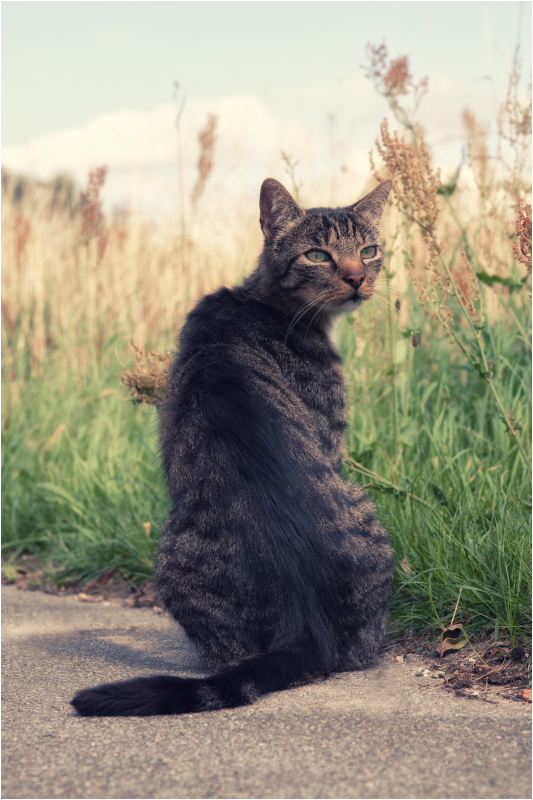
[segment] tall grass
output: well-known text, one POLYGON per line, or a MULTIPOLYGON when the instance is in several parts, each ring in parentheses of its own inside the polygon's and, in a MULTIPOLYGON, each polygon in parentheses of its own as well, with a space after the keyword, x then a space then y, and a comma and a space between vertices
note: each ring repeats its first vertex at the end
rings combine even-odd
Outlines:
MULTIPOLYGON (((529 136, 516 92, 508 94, 500 119, 499 152, 491 153, 485 128, 468 112, 464 117, 469 160, 446 183, 424 154, 423 131, 403 101, 412 92, 417 106, 427 85, 413 82, 406 58, 388 63, 386 50, 376 48, 368 70, 407 138, 381 136, 378 149, 394 184, 394 204, 386 221, 386 268, 374 301, 340 323, 337 333, 349 384, 350 418, 345 475, 366 485, 393 537, 399 562, 393 616, 397 630, 422 629, 448 623, 461 591, 458 616, 474 630, 490 626, 515 638, 525 635, 530 615, 530 310, 525 263, 531 251, 530 214, 523 203, 518 218, 517 201, 528 200, 526 141, 529 136), (410 180, 416 172, 434 188, 426 192, 434 217, 421 214, 410 180)), ((67 181, 49 186, 3 174, 3 347, 4 351, 3 484, 4 554, 13 563, 29 552, 56 583, 89 580, 110 567, 132 582, 151 577, 160 526, 167 511, 167 496, 158 461, 156 408, 129 402, 119 379, 124 365, 132 366, 131 336, 140 347, 169 349, 185 314, 202 294, 222 284, 231 285, 253 268, 261 243, 255 210, 247 207, 227 227, 235 256, 212 241, 209 226, 198 221, 198 201, 209 188, 209 166, 216 158, 216 127, 212 119, 202 134, 209 149, 200 160, 198 190, 192 192, 188 217, 181 208, 179 226, 159 224, 121 209, 104 216, 99 194, 102 173, 94 173, 79 203, 67 181)), ((317 204, 304 185, 298 184, 302 204, 317 204)))

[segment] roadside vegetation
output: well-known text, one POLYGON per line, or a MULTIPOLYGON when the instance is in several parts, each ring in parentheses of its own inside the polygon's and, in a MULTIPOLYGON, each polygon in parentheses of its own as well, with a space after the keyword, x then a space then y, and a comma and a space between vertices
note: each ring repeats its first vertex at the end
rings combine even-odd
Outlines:
MULTIPOLYGON (((431 630, 435 636, 455 619, 472 635, 487 631, 516 645, 528 640, 531 615, 531 321, 530 304, 531 238, 530 174, 531 101, 522 101, 518 51, 511 72, 507 97, 502 101, 495 137, 469 110, 464 111, 465 157, 453 175, 441 175, 432 160, 416 113, 429 82, 414 83, 406 57, 391 61, 384 45, 369 48, 367 76, 389 104, 391 120, 384 122, 370 161, 376 178, 393 178, 392 206, 386 221, 385 268, 375 300, 339 323, 338 338, 348 377, 351 419, 344 475, 366 486, 395 542, 398 564, 392 626, 399 637, 431 630)), ((82 193, 64 176, 49 185, 3 173, 3 571, 6 581, 82 588, 103 574, 138 584, 151 578, 160 527, 167 511, 167 496, 158 458, 156 401, 162 395, 177 329, 200 296, 222 284, 231 285, 252 269, 262 243, 254 209, 243 209, 236 234, 239 257, 223 256, 210 245, 208 227, 190 232, 216 156, 216 118, 210 117, 201 135, 197 183, 174 228, 165 228, 120 208, 105 216, 100 197, 107 170, 95 169, 82 193)), ((304 204, 316 202, 296 180, 294 160, 283 154, 291 188, 304 204)))

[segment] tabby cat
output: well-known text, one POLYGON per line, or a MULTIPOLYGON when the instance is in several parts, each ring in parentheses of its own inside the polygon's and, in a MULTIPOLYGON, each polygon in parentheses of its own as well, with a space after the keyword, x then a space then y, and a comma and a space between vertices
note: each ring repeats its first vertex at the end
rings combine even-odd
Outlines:
POLYGON ((336 316, 353 310, 372 296, 382 261, 379 226, 391 185, 387 180, 352 207, 302 209, 279 182, 267 178, 260 189, 260 221, 266 242, 257 267, 240 288, 223 289, 203 298, 187 319, 161 408, 161 445, 172 505, 162 536, 157 566, 158 592, 169 613, 180 623, 214 675, 203 679, 158 675, 98 686, 78 692, 72 702, 79 714, 89 716, 121 716, 191 713, 250 704, 263 694, 334 672, 368 667, 375 662, 387 632, 393 572, 393 554, 390 541, 362 489, 340 477, 347 417, 345 386, 340 355, 328 336, 336 316))

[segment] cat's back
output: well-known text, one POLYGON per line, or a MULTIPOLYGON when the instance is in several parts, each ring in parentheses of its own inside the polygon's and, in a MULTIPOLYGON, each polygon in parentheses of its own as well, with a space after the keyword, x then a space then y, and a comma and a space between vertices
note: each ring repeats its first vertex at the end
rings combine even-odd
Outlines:
MULTIPOLYGON (((165 398, 161 406, 161 440, 164 461, 168 474, 178 441, 187 435, 183 425, 183 415, 198 403, 219 404, 214 416, 221 417, 223 404, 241 417, 243 427, 252 417, 258 417, 253 424, 267 427, 269 414, 264 411, 275 411, 281 419, 316 441, 326 457, 338 461, 346 424, 344 379, 339 355, 326 337, 317 337, 314 331, 300 330, 276 309, 250 297, 246 290, 240 287, 231 289, 224 288, 204 297, 189 315, 180 337, 180 349, 171 371, 165 398)), ((198 418, 198 425, 206 423, 198 418)))

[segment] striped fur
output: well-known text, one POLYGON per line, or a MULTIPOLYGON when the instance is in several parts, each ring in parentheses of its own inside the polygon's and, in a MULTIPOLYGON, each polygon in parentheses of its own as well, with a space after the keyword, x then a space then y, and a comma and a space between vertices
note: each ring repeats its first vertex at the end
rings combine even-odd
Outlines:
POLYGON ((258 266, 242 287, 221 290, 204 298, 187 318, 161 410, 161 446, 173 506, 162 535, 157 570, 160 599, 181 625, 215 675, 201 680, 158 675, 79 691, 72 703, 81 715, 112 716, 190 713, 248 704, 266 692, 286 689, 296 682, 340 670, 361 669, 374 663, 386 635, 394 560, 389 539, 363 490, 340 477, 346 425, 345 388, 340 356, 327 335, 334 318, 372 296, 374 282, 380 269, 379 223, 390 185, 387 181, 356 205, 342 209, 301 209, 280 183, 269 179, 262 186, 260 205, 265 244, 258 266), (311 262, 309 253, 317 249, 327 254, 327 261, 311 262))

